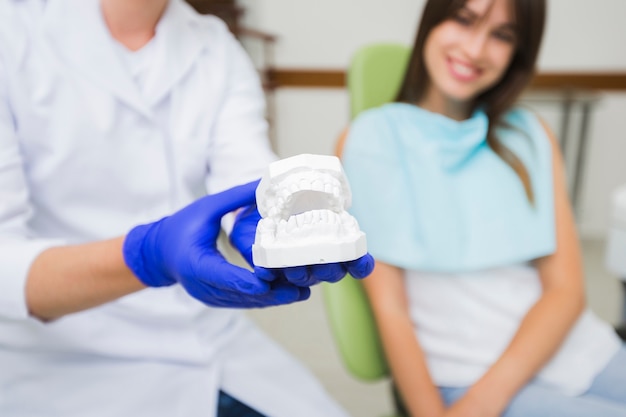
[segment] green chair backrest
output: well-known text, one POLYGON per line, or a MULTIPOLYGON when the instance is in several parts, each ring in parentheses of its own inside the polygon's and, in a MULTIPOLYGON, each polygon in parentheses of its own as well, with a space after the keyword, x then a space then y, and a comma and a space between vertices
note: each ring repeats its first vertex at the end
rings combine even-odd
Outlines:
POLYGON ((388 43, 367 45, 358 50, 354 56, 347 72, 347 84, 350 100, 352 118, 356 117, 361 111, 378 106, 394 100, 404 76, 411 50, 408 46, 402 44, 388 43))
POLYGON ((379 339, 375 321, 368 300, 361 283, 350 276, 347 276, 339 282, 333 284, 323 283, 322 288, 328 318, 330 323, 330 327, 344 364, 350 373, 357 378, 367 381, 374 381, 386 377, 389 373, 384 353, 379 339))
MULTIPOLYGON (((332 284, 323 284, 322 288, 331 329, 343 361, 350 373, 357 378, 368 381, 374 381, 388 376, 389 371, 368 300, 361 283, 348 276, 339 282, 332 284)), ((364 110, 379 106, 394 99, 403 77, 410 53, 410 47, 398 44, 374 44, 362 48, 355 54, 347 74, 347 82, 353 118, 364 110)))

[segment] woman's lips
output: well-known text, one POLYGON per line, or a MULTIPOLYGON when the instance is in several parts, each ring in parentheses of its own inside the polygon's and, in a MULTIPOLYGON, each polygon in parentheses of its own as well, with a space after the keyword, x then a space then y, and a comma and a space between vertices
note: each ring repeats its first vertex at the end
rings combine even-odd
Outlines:
POLYGON ((481 70, 473 66, 457 60, 448 57, 447 62, 448 68, 453 77, 459 80, 464 82, 468 82, 476 80, 481 74, 481 70))

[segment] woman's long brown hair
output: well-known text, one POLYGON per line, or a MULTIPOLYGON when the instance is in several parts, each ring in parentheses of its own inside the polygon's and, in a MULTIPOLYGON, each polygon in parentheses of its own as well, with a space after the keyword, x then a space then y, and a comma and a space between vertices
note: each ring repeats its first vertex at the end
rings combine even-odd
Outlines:
MULTIPOLYGON (((529 201, 534 202, 534 197, 529 174, 519 158, 499 141, 495 135, 496 126, 502 125, 502 117, 517 100, 534 76, 536 62, 544 29, 546 10, 545 0, 512 0, 517 40, 515 50, 510 64, 505 74, 498 83, 478 96, 474 101, 472 111, 479 106, 484 108, 489 121, 487 141, 492 150, 504 160, 516 173, 522 181, 529 201)), ((455 15, 465 4, 467 0, 429 0, 425 6, 407 69, 397 97, 395 101, 416 104, 422 99, 430 83, 430 79, 424 63, 424 45, 429 34, 434 27, 455 15)))

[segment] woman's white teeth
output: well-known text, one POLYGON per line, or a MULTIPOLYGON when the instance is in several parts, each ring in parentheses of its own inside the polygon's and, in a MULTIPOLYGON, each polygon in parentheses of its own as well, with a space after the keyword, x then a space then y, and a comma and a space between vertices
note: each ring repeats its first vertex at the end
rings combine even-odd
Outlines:
POLYGON ((453 61, 452 66, 455 71, 461 75, 466 76, 472 76, 476 74, 477 72, 473 67, 457 62, 453 61))

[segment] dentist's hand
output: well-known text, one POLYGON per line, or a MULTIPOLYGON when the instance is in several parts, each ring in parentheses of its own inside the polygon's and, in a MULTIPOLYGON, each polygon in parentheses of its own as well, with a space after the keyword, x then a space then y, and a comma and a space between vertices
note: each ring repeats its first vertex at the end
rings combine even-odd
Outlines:
POLYGON ((355 260, 347 262, 323 264, 282 268, 275 268, 269 269, 253 266, 252 245, 255 239, 256 227, 261 217, 255 205, 251 205, 238 213, 230 238, 231 243, 254 269, 256 276, 267 282, 287 282, 300 287, 308 287, 323 282, 337 282, 349 274, 355 278, 360 279, 369 275, 374 267, 374 258, 369 253, 355 260))
POLYGON ((255 204, 255 191, 259 181, 255 181, 220 193, 203 197, 172 215, 150 224, 135 227, 127 235, 124 242, 123 253, 126 264, 145 285, 152 287, 167 286, 180 283, 190 295, 208 305, 220 307, 250 308, 286 304, 308 298, 310 294, 309 288, 302 288, 281 280, 270 283, 247 270, 229 263, 217 249, 217 240, 219 235, 221 218, 226 214, 239 208, 255 204))

